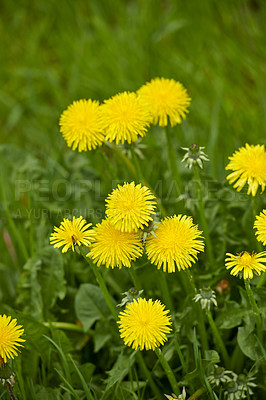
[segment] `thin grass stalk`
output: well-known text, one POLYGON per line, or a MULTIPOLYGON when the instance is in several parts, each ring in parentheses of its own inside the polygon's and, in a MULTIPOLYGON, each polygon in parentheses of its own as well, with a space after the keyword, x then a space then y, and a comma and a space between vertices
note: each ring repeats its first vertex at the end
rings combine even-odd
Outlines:
POLYGON ((117 176, 117 174, 109 159, 108 158, 103 149, 99 149, 98 154, 100 154, 101 158, 102 158, 105 165, 106 165, 107 169, 109 172, 113 180, 116 180, 114 181, 119 182, 119 180, 117 176))
POLYGON ((158 281, 159 285, 159 288, 161 292, 162 297, 164 300, 164 302, 169 309, 171 314, 173 317, 174 319, 174 309, 172 299, 170 294, 166 276, 166 273, 164 272, 160 269, 159 271, 160 277, 158 281))
POLYGON ((200 219, 204 234, 206 243, 206 248, 210 264, 211 264, 212 267, 215 263, 213 252, 213 249, 210 237, 209 230, 206 218, 203 201, 202 189, 198 166, 193 164, 194 178, 196 184, 197 192, 198 203, 199 209, 200 219))
MULTIPOLYGON (((198 329, 200 337, 203 353, 204 354, 206 350, 208 350, 209 346, 208 345, 208 337, 205 324, 204 321, 204 316, 203 311, 199 303, 194 303, 196 302, 192 301, 192 307, 194 310, 196 316, 197 314, 198 320, 197 318, 198 324, 198 329)), ((188 281, 190 288, 187 292, 188 295, 193 296, 197 293, 197 291, 194 280, 192 276, 192 275, 188 269, 186 269, 185 272, 188 278, 187 282, 188 281)))
POLYGON ((143 176, 141 168, 135 151, 134 143, 130 143, 130 149, 134 166, 135 166, 136 171, 137 179, 139 183, 142 183, 144 179, 143 180, 143 176))
POLYGON ((159 348, 155 348, 155 352, 166 374, 172 388, 173 392, 177 395, 181 394, 180 393, 180 389, 173 372, 163 353, 159 348))
POLYGON ((151 374, 148 369, 146 365, 142 355, 138 349, 136 353, 138 363, 142 371, 150 385, 152 391, 158 400, 162 399, 161 398, 161 393, 155 383, 151 376, 151 374))
POLYGON ((99 285, 105 300, 107 304, 109 309, 114 317, 115 321, 118 319, 118 313, 112 299, 106 286, 102 276, 93 262, 87 257, 86 256, 81 247, 79 248, 80 252, 83 257, 90 266, 92 269, 96 279, 99 285))
POLYGON ((187 399, 190 400, 195 400, 199 397, 205 392, 206 392, 206 389, 203 387, 199 389, 187 399))
POLYGON ((214 321, 210 310, 207 308, 205 309, 206 313, 212 332, 213 332, 214 340, 216 343, 218 348, 221 352, 225 365, 228 369, 230 366, 230 361, 228 353, 220 334, 214 321))
POLYGON ((129 273, 130 275, 135 288, 139 291, 142 287, 140 282, 133 265, 132 264, 131 268, 128 268, 129 273))
POLYGON ((188 372, 188 368, 185 362, 181 349, 179 344, 178 339, 176 332, 174 332, 174 338, 175 348, 179 357, 182 367, 184 375, 186 375, 188 372))
POLYGON ((95 333, 95 331, 90 329, 85 332, 82 326, 77 325, 72 323, 64 322, 44 322, 42 323, 45 327, 50 328, 55 328, 64 330, 73 331, 79 332, 85 334, 94 335, 95 333))
POLYGON ((249 281, 246 279, 244 279, 245 287, 249 300, 251 306, 253 311, 256 324, 258 337, 262 344, 262 322, 261 318, 260 311, 255 300, 249 281))
POLYGON ((172 178, 175 184, 174 186, 175 188, 175 193, 177 197, 181 194, 182 194, 184 190, 183 188, 183 184, 179 171, 178 166, 177 159, 171 133, 168 126, 166 126, 165 129, 166 138, 167 142, 168 156, 170 164, 170 166, 172 174, 172 178))

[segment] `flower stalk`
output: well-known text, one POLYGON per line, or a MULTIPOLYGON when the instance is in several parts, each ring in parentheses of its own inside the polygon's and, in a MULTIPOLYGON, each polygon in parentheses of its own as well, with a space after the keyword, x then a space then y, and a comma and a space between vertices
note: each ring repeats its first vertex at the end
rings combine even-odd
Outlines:
POLYGON ((167 142, 168 155, 169 159, 172 176, 172 177, 174 184, 174 192, 176 196, 176 198, 182 194, 184 190, 182 180, 179 171, 176 156, 174 144, 173 142, 171 133, 168 126, 165 126, 165 131, 167 142))
POLYGON ((200 218, 205 238, 206 242, 206 248, 210 264, 214 265, 215 261, 214 258, 212 245, 210 237, 209 230, 208 226, 204 209, 202 190, 201 182, 198 167, 197 165, 193 165, 194 177, 194 179, 196 183, 198 202, 200 218))
POLYGON ((246 279, 244 279, 246 292, 247 292, 248 298, 253 311, 256 324, 258 337, 262 344, 262 322, 260 312, 254 297, 249 281, 246 279))
POLYGON ((229 356, 226 348, 220 334, 214 321, 212 315, 211 311, 207 308, 205 310, 211 329, 213 333, 214 339, 218 348, 221 352, 226 367, 229 368, 230 362, 229 356))
POLYGON ((92 268, 93 272, 101 290, 108 307, 112 314, 115 321, 118 319, 118 314, 117 309, 116 309, 112 299, 106 286, 102 276, 97 268, 93 262, 87 257, 86 256, 82 248, 80 246, 80 252, 83 257, 90 266, 92 268))
POLYGON ((155 351, 156 354, 167 376, 173 391, 175 393, 178 395, 180 394, 180 389, 173 372, 162 351, 158 348, 156 348, 155 351))

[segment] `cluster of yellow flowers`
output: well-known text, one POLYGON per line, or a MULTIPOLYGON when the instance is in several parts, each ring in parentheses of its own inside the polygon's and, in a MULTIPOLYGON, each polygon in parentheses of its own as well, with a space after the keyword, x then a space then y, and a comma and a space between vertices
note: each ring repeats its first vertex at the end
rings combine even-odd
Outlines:
POLYGON ((105 100, 102 105, 97 101, 91 99, 74 101, 62 114, 60 118, 60 130, 69 147, 83 151, 94 149, 106 141, 120 143, 126 142, 131 143, 137 141, 139 137, 144 137, 151 124, 158 124, 162 127, 167 126, 169 118, 171 126, 181 123, 182 118, 185 118, 189 104, 190 106, 190 98, 182 84, 172 79, 156 78, 145 84, 136 92, 127 92, 119 93, 109 99, 105 100))
MULTIPOLYGON (((238 191, 242 190, 246 183, 248 184, 248 195, 256 196, 259 186, 261 186, 261 193, 264 192, 266 184, 266 154, 264 145, 253 145, 245 144, 245 146, 238 149, 233 155, 229 157, 230 163, 226 166, 226 170, 234 171, 228 175, 227 178, 230 184, 234 183, 234 187, 238 191)), ((239 273, 243 273, 243 279, 253 279, 253 271, 258 275, 266 271, 266 266, 262 264, 266 262, 266 252, 264 251, 257 254, 255 253, 249 254, 246 250, 237 255, 235 255, 228 253, 225 263, 227 269, 234 268, 230 271, 232 275, 238 275, 239 273)), ((263 243, 264 247, 266 244, 266 210, 263 210, 256 218, 254 225, 256 232, 257 240, 263 243)))
MULTIPOLYGON (((89 248, 87 255, 97 266, 104 265, 111 268, 124 266, 130 268, 132 262, 141 256, 145 246, 148 259, 160 270, 162 266, 164 273, 167 269, 169 273, 175 272, 176 266, 179 271, 190 267, 197 259, 197 254, 205 249, 201 231, 193 224, 192 217, 181 215, 166 218, 162 220, 155 232, 149 235, 144 244, 139 233, 152 224, 156 206, 155 197, 148 187, 132 182, 117 186, 106 200, 106 218, 90 230, 91 224, 87 224, 83 217, 75 218, 71 221, 64 219, 59 228, 55 227, 50 239, 51 244, 57 247, 63 246, 62 252, 66 252, 70 247, 74 251, 74 245, 83 245, 89 248)), ((131 346, 135 349, 153 349, 166 341, 166 333, 170 333, 170 318, 159 300, 154 301, 140 298, 127 305, 127 309, 119 315, 120 334, 125 344, 131 346)))
MULTIPOLYGON (((55 227, 50 239, 51 244, 57 247, 63 246, 62 253, 71 247, 74 251, 74 244, 88 246, 90 250, 87 255, 97 266, 104 265, 108 268, 127 266, 131 268, 131 261, 134 261, 143 254, 144 245, 139 233, 152 223, 156 205, 155 198, 150 189, 145 186, 131 182, 120 185, 110 193, 106 201, 106 218, 92 229, 87 229, 92 225, 87 223, 82 217, 76 218, 72 221, 64 219, 59 228, 55 227)), ((192 217, 184 215, 175 215, 163 219, 154 234, 150 234, 145 241, 145 249, 148 258, 159 270, 162 266, 164 272, 175 273, 176 266, 179 271, 190 267, 197 259, 197 254, 205 249, 202 234, 193 222, 192 217)))

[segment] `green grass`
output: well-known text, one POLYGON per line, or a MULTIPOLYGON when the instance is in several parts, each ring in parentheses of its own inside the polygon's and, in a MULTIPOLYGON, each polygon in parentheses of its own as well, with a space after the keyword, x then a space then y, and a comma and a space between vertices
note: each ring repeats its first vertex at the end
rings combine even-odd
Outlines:
MULTIPOLYGON (((49 237, 54 225, 59 225, 63 217, 82 215, 94 224, 102 220, 105 211, 104 200, 116 184, 100 153, 102 149, 85 153, 74 152, 67 147, 59 132, 58 119, 63 110, 75 100, 85 98, 103 100, 121 91, 134 91, 151 78, 158 76, 177 79, 186 87, 192 100, 189 114, 182 125, 171 129, 179 168, 188 196, 185 212, 200 224, 193 173, 180 163, 184 153, 180 148, 196 143, 204 147, 210 159, 201 175, 205 211, 215 256, 215 266, 209 264, 206 254, 200 256, 199 261, 191 270, 198 288, 207 283, 214 288, 223 277, 230 281, 230 294, 218 296, 219 309, 212 314, 231 358, 231 367, 236 373, 256 371, 256 382, 259 387, 252 398, 259 399, 265 395, 265 353, 255 340, 253 319, 243 282, 230 276, 224 267, 225 252, 258 251, 253 229, 252 201, 242 192, 238 195, 226 182, 225 166, 229 155, 247 142, 251 144, 266 144, 265 133, 266 84, 265 75, 265 32, 266 6, 263 0, 184 1, 66 0, 15 1, 1 0, 1 21, 0 154, 0 235, 5 240, 0 240, 0 312, 16 317, 25 327, 25 347, 13 363, 17 383, 14 390, 19 400, 88 399, 157 399, 156 393, 171 393, 171 386, 153 351, 142 353, 155 388, 146 376, 140 361, 133 350, 124 347, 90 268, 78 254, 63 254, 49 246, 49 237), (77 301, 89 283, 104 306, 101 314, 95 313, 94 321, 81 318, 77 301), (76 326, 77 319, 88 324, 84 331, 76 326), (57 322, 68 324, 57 328, 57 322)), ((191 296, 184 294, 184 279, 177 273, 166 276, 175 310, 176 331, 163 350, 181 387, 186 386, 188 398, 201 388, 205 391, 201 398, 223 399, 223 394, 213 390, 206 379, 210 365, 218 362, 216 345, 206 318, 209 352, 202 355, 200 338, 194 332, 198 316, 192 305, 191 296)), ((153 127, 144 139, 144 159, 139 161, 143 174, 169 216, 179 212, 179 204, 175 204, 165 136, 158 127, 153 127)), ((144 290, 144 297, 164 299, 160 273, 143 258, 137 262, 136 272, 144 290)), ((121 303, 121 294, 133 285, 127 270, 108 270, 101 268, 104 280, 115 302, 121 303)), ((120 181, 136 179, 132 171, 111 148, 104 147, 105 153, 115 169, 120 181)), ((265 325, 265 287, 254 290, 265 325)), ((265 195, 257 196, 257 211, 266 208, 265 195)), ((86 294, 83 301, 94 304, 94 296, 86 294)), ((0 398, 9 399, 5 388, 0 387, 0 398)))

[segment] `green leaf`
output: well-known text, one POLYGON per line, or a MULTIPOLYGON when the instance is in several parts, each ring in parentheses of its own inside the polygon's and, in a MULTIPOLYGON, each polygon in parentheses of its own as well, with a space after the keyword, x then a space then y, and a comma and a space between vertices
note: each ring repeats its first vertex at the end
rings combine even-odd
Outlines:
POLYGON ((66 292, 66 283, 64 279, 64 275, 63 258, 59 251, 56 250, 49 246, 42 249, 33 257, 29 259, 23 268, 18 287, 19 295, 16 303, 24 306, 24 311, 28 312, 37 319, 42 320, 44 319, 44 310, 46 312, 53 307, 57 299, 63 299, 66 292))
POLYGON ((98 286, 90 284, 82 284, 79 289, 76 296, 75 301, 75 309, 77 317, 83 325, 85 331, 89 329, 97 320, 107 319, 110 313, 100 289, 98 286))
POLYGON ((96 353, 104 347, 104 346, 111 338, 112 337, 109 331, 109 329, 107 323, 104 322, 106 321, 98 321, 95 327, 94 346, 94 352, 96 353))
POLYGON ((252 331, 253 328, 249 326, 244 326, 246 327, 239 327, 238 329, 237 340, 240 347, 242 351, 246 356, 255 361, 261 360, 263 356, 261 349, 259 345, 258 340, 256 336, 252 331))
POLYGON ((127 356, 129 355, 124 355, 122 351, 119 355, 116 362, 111 370, 107 372, 109 376, 105 381, 105 383, 107 383, 106 391, 108 390, 114 385, 123 381, 123 380, 129 372, 129 371, 132 366, 134 362, 135 353, 132 353, 130 357, 127 356))
POLYGON ((228 301, 225 303, 224 310, 220 311, 218 316, 215 321, 217 325, 220 329, 230 329, 234 327, 239 326, 242 322, 242 321, 246 316, 251 314, 251 310, 250 309, 246 309, 242 307, 237 303, 233 301, 228 301))

